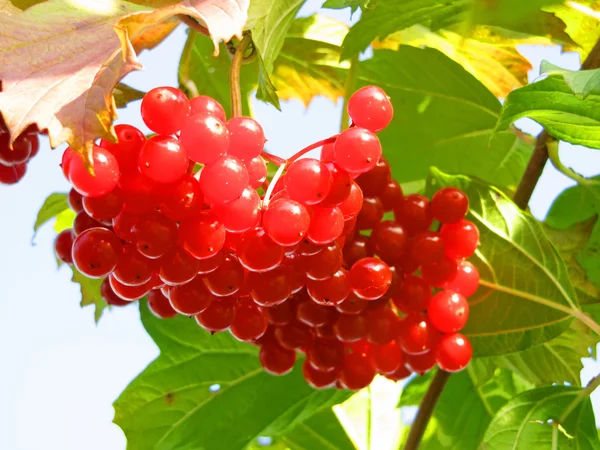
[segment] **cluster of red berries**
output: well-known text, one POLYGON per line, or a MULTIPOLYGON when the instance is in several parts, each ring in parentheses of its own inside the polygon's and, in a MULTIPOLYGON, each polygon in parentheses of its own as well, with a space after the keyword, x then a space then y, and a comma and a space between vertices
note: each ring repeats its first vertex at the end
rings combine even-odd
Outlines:
POLYGON ((269 182, 263 158, 279 160, 263 152, 265 140, 261 126, 251 118, 239 117, 226 121, 224 110, 214 99, 202 96, 189 100, 177 88, 161 87, 148 92, 141 105, 142 119, 157 135, 146 139, 140 131, 128 125, 117 125, 118 143, 102 142, 93 149, 95 176, 89 174, 81 159, 67 149, 61 168, 74 187, 68 196, 72 208, 78 212, 73 228, 59 234, 55 247, 58 257, 89 277, 103 278, 102 295, 109 305, 123 305, 147 295, 149 308, 157 317, 194 316, 199 326, 212 333, 228 330, 237 339, 260 346, 260 361, 265 370, 278 376, 290 372, 300 351, 306 355, 303 370, 307 382, 318 389, 333 386, 356 390, 368 385, 378 372, 395 381, 430 369, 436 364, 452 372, 466 367, 472 355, 468 339, 457 333, 467 321, 468 305, 465 299, 478 288, 478 271, 463 259, 475 252, 479 239, 475 225, 465 220, 469 199, 459 189, 443 188, 430 200, 420 195, 404 196, 398 183, 391 179, 390 166, 381 154, 381 145, 375 133, 386 127, 393 117, 392 105, 382 89, 363 87, 352 96, 348 104, 352 127, 283 161, 277 174, 269 182), (300 158, 311 148, 322 147, 320 159, 300 158), (385 211, 394 213, 395 220, 383 220, 385 211), (439 232, 429 231, 436 221, 442 225, 439 232))
POLYGON ((10 140, 10 135, 5 127, 3 121, 0 117, 0 184, 16 184, 24 177, 27 170, 27 162, 36 156, 39 150, 39 139, 37 130, 33 127, 29 128, 15 139, 11 148, 9 144, 10 140))

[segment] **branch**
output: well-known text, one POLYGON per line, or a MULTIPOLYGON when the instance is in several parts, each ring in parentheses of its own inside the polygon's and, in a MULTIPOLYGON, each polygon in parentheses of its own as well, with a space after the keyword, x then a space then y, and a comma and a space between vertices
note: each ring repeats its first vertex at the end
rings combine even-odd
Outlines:
POLYGON ((242 40, 238 44, 231 64, 230 75, 231 106, 232 113, 232 117, 237 117, 242 116, 242 98, 240 82, 240 73, 245 51, 251 43, 252 39, 250 34, 245 34, 242 40))
POLYGON ((438 370, 433 379, 420 405, 416 418, 411 427, 404 450, 417 450, 430 419, 436 404, 451 374, 442 370, 438 370))
POLYGON ((208 30, 192 17, 185 15, 178 15, 177 17, 181 22, 185 24, 191 29, 201 34, 208 36, 210 36, 210 34, 208 30))
MULTIPOLYGON (((532 194, 542 173, 549 156, 548 149, 548 144, 552 138, 544 129, 537 138, 534 151, 523 176, 513 198, 516 205, 520 208, 524 210, 526 209, 532 194)), ((600 40, 598 40, 595 45, 582 64, 581 69, 585 70, 600 68, 600 40)))

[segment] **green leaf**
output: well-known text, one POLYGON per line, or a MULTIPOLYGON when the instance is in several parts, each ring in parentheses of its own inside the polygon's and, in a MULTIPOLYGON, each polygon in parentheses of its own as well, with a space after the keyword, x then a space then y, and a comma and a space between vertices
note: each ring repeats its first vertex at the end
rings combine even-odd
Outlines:
POLYGON ((256 0, 251 3, 248 13, 248 21, 245 28, 252 30, 252 39, 261 60, 257 98, 270 103, 280 109, 278 100, 270 78, 273 71, 275 61, 283 45, 285 37, 289 28, 304 0, 256 0))
POLYGON ((561 68, 552 64, 547 61, 542 61, 540 71, 542 74, 557 75, 562 75, 566 83, 575 94, 580 94, 584 97, 592 93, 596 94, 600 94, 600 69, 590 70, 581 70, 575 71, 561 68))
POLYGON ((600 36, 600 23, 597 14, 600 9, 600 5, 597 0, 577 0, 577 2, 567 2, 560 4, 544 7, 544 10, 552 13, 566 24, 566 32, 580 48, 577 48, 581 56, 581 60, 584 60, 592 49, 600 36))
POLYGON ((127 85, 123 83, 119 83, 113 90, 113 94, 117 108, 123 108, 130 102, 142 99, 145 94, 145 92, 138 90, 127 85))
POLYGON ((397 450, 402 436, 401 415, 397 404, 402 389, 400 385, 383 377, 377 376, 368 388, 363 389, 341 404, 334 407, 335 412, 357 449, 397 450))
POLYGON ((471 260, 477 267, 481 277, 480 288, 469 300, 471 306, 468 323, 462 332, 471 340, 476 356, 499 355, 523 350, 548 341, 565 331, 571 321, 571 311, 578 308, 578 301, 563 260, 544 232, 542 225, 527 213, 522 211, 501 192, 480 182, 461 176, 448 176, 433 167, 426 192, 430 196, 442 186, 457 186, 466 193, 470 201, 470 210, 467 217, 479 228, 481 247, 471 260))
POLYGON ((81 308, 89 305, 93 305, 95 309, 94 317, 97 324, 99 321, 105 308, 109 305, 105 302, 100 294, 100 287, 102 283, 103 279, 90 279, 82 274, 73 266, 71 266, 73 274, 72 278, 72 282, 79 284, 82 298, 80 304, 81 308))
POLYGON ((321 411, 315 413, 302 423, 299 424, 282 437, 282 441, 288 444, 290 448, 294 449, 327 450, 354 450, 355 447, 344 430, 332 409, 327 407, 321 411))
POLYGON ((323 411, 347 398, 349 393, 332 389, 319 391, 307 386, 299 363, 289 375, 275 378, 265 372, 258 361, 257 348, 237 340, 225 333, 211 335, 200 329, 193 319, 182 317, 166 320, 157 319, 149 311, 144 301, 140 305, 142 323, 161 351, 160 356, 153 362, 128 386, 115 403, 115 421, 127 436, 129 449, 157 449, 206 448, 212 450, 241 450, 258 436, 283 436, 316 413, 323 411), (212 392, 209 387, 219 385, 218 391, 212 392))
POLYGON ((61 213, 69 208, 68 203, 68 198, 67 194, 61 193, 53 193, 48 196, 44 202, 38 213, 33 227, 34 233, 34 237, 38 230, 42 225, 55 218, 61 213))
POLYGON ((589 398, 585 398, 564 420, 559 423, 561 417, 582 391, 579 387, 556 386, 540 388, 524 392, 512 399, 502 408, 498 411, 486 432, 481 445, 481 449, 494 450, 565 449, 591 450, 600 448, 600 442, 596 428, 594 414, 589 398))
POLYGON ((435 369, 421 376, 418 375, 411 378, 402 391, 399 402, 398 407, 413 406, 418 406, 420 403, 428 388, 432 378, 435 373, 435 369))
POLYGON ((532 146, 521 141, 512 131, 503 132, 489 147, 489 141, 501 109, 499 101, 476 79, 455 62, 436 50, 401 46, 398 51, 376 50, 372 59, 362 62, 359 67, 359 80, 361 85, 375 84, 382 87, 391 98, 394 108, 394 117, 390 125, 379 134, 385 156, 390 161, 395 179, 402 183, 426 179, 430 166, 434 165, 445 172, 471 175, 496 186, 508 189, 516 189, 531 154, 532 146), (440 78, 439 73, 447 74, 440 78))
MULTIPOLYGON (((195 32, 189 32, 179 65, 178 77, 181 88, 191 96, 200 95, 207 95, 218 101, 224 107, 227 117, 231 117, 231 109, 229 79, 229 72, 231 64, 231 59, 227 50, 222 43, 218 57, 213 56, 214 44, 210 38, 195 32)), ((242 64, 240 79, 242 98, 242 110, 244 115, 250 115, 249 96, 256 84, 257 74, 257 63, 242 64)))
POLYGON ((366 8, 372 0, 327 0, 322 6, 323 8, 336 9, 343 9, 347 7, 351 7, 351 13, 353 13, 359 8, 366 8))
POLYGON ((518 29, 519 25, 525 21, 531 16, 539 16, 541 7, 550 7, 564 2, 564 0, 530 0, 526 1, 516 0, 498 0, 490 2, 475 2, 474 7, 474 19, 475 23, 491 24, 504 27, 510 29, 518 29))
MULTIPOLYGON (((600 186, 588 185, 576 185, 565 190, 555 199, 551 206, 545 221, 548 226, 559 229, 566 229, 576 224, 587 220, 595 216, 600 210, 600 186)), ((600 176, 591 178, 591 180, 600 181, 600 176)))
POLYGON ((72 228, 76 214, 72 209, 68 208, 59 213, 56 217, 56 220, 54 226, 54 230, 58 233, 68 228, 72 228))
POLYGON ((496 131, 505 130, 515 121, 523 117, 528 117, 536 121, 545 128, 548 133, 557 139, 593 148, 600 148, 600 110, 597 106, 600 101, 600 95, 591 94, 584 98, 573 93, 562 76, 553 75, 543 80, 515 90, 509 94, 503 107, 501 116, 496 127, 496 131))
POLYGON ((395 32, 416 24, 420 24, 436 29, 458 22, 466 18, 472 3, 472 0, 449 0, 442 2, 438 0, 391 0, 377 2, 364 9, 361 18, 350 30, 344 41, 342 59, 348 59, 363 51, 377 38, 382 39, 395 32))

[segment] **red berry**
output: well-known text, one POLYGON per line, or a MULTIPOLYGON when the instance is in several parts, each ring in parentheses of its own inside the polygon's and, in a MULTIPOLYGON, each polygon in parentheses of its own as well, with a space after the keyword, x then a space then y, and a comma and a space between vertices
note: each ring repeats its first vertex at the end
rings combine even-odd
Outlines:
POLYGON ((433 217, 431 213, 429 200, 425 197, 419 194, 412 194, 405 197, 397 209, 394 210, 396 220, 403 225, 408 234, 413 235, 421 231, 427 230, 431 225, 433 221, 433 217))
POLYGON ((102 298, 108 305, 115 306, 124 306, 129 304, 130 302, 119 297, 113 290, 109 282, 109 278, 105 278, 101 284, 100 289, 100 294, 102 298))
POLYGON ((122 299, 131 302, 140 299, 146 295, 153 287, 153 280, 141 285, 133 286, 125 285, 121 283, 111 274, 108 279, 111 287, 115 294, 122 299))
POLYGON ((192 256, 192 255, 182 248, 175 246, 159 259, 160 264, 159 273, 160 279, 165 283, 172 286, 186 283, 192 280, 198 272, 199 268, 199 261, 192 256))
POLYGON ((421 266, 421 272, 423 280, 432 286, 438 288, 440 288, 455 278, 457 273, 457 263, 455 259, 445 257, 438 262, 431 264, 421 266))
POLYGON ((264 229, 270 238, 276 243, 283 246, 290 246, 298 244, 304 237, 308 231, 311 222, 311 218, 309 213, 305 206, 298 202, 290 199, 281 198, 269 203, 268 207, 263 216, 263 223, 264 229))
POLYGON ((121 172, 137 170, 139 153, 146 140, 144 134, 138 129, 130 125, 124 124, 117 124, 114 128, 117 139, 116 143, 106 140, 100 140, 100 147, 107 149, 117 159, 121 172))
POLYGON ((0 134, 0 164, 7 166, 14 166, 28 162, 32 149, 31 141, 27 138, 27 134, 24 133, 17 137, 14 141, 11 148, 9 144, 10 136, 8 133, 0 134))
POLYGON ((118 163, 115 157, 107 150, 94 145, 92 151, 92 156, 94 175, 90 174, 85 166, 82 158, 78 156, 74 156, 70 159, 68 177, 76 190, 84 196, 93 197, 99 197, 105 195, 114 189, 117 185, 120 171, 118 163))
POLYGON ((230 136, 230 144, 228 153, 239 158, 244 161, 249 161, 254 158, 259 156, 263 150, 266 141, 263 130, 259 123, 250 117, 234 117, 227 122, 227 126, 230 136))
POLYGON ((85 211, 81 211, 81 212, 77 214, 74 220, 73 225, 73 230, 76 235, 80 234, 84 231, 93 228, 106 228, 103 224, 90 217, 85 211))
POLYGON ((198 274, 207 274, 212 272, 218 268, 223 261, 225 255, 224 251, 219 251, 218 253, 211 257, 197 260, 198 264, 198 274))
POLYGON ((374 228, 371 238, 372 246, 375 253, 383 260, 390 264, 397 262, 403 259, 408 241, 408 237, 404 227, 399 223, 395 221, 383 221, 374 228))
POLYGON ((402 203, 403 199, 403 192, 401 187, 399 183, 394 180, 390 180, 386 185, 382 192, 378 195, 384 207, 384 211, 388 212, 399 208, 402 203))
POLYGON ((214 295, 219 297, 232 295, 239 291, 244 282, 244 270, 235 257, 227 255, 217 269, 208 274, 204 278, 204 282, 206 286, 214 295))
POLYGON ((116 267, 122 254, 122 244, 116 235, 110 231, 102 228, 93 228, 83 232, 76 237, 73 243, 72 256, 75 267, 83 274, 91 278, 100 278, 108 276, 116 267))
POLYGON ((105 222, 109 222, 119 214, 123 208, 123 197, 119 188, 115 187, 112 191, 101 197, 82 197, 82 204, 84 209, 90 217, 98 221, 105 222))
POLYGON ((160 185, 155 183, 147 177, 142 174, 139 170, 128 172, 124 172, 121 176, 119 183, 124 199, 124 210, 132 213, 139 214, 159 210, 160 198, 157 194, 165 191, 164 185, 160 185))
POLYGON ((296 352, 285 348, 276 343, 270 343, 272 344, 263 345, 260 350, 259 354, 259 358, 261 365, 266 372, 278 376, 287 374, 293 369, 296 359, 296 352))
POLYGON ((244 190, 248 186, 249 178, 248 173, 246 168, 242 161, 230 155, 226 155, 206 166, 202 170, 200 176, 200 185, 205 198, 211 203, 219 204, 231 201, 239 198, 244 190))
POLYGON ((344 262, 347 267, 350 267, 359 260, 373 255, 370 239, 363 235, 358 234, 353 240, 346 242, 344 248, 343 252, 344 256, 344 262))
POLYGON ((196 315, 207 309, 214 299, 214 295, 207 289, 201 277, 198 276, 186 284, 174 286, 170 289, 170 293, 169 297, 172 307, 180 314, 189 316, 196 315))
POLYGON ((305 379, 309 385, 316 389, 323 389, 331 387, 334 385, 337 379, 337 373, 334 371, 322 371, 317 369, 312 366, 308 360, 304 360, 302 367, 303 373, 305 379))
POLYGON ((379 307, 379 308, 366 312, 366 340, 370 343, 376 345, 384 345, 396 338, 401 326, 401 322, 398 316, 388 307, 379 307))
POLYGON ((390 100, 381 88, 374 86, 365 86, 354 93, 350 98, 347 106, 349 115, 352 121, 356 126, 365 128, 374 132, 382 131, 390 122, 393 116, 393 107, 390 100))
POLYGON ((185 175, 182 179, 170 185, 165 186, 163 194, 161 197, 160 209, 162 213, 171 219, 179 222, 199 215, 202 211, 203 201, 203 197, 198 180, 191 175, 185 175))
POLYGON ((334 310, 326 306, 320 305, 310 300, 299 303, 296 309, 296 316, 297 320, 313 328, 320 327, 331 323, 336 314, 334 310))
POLYGON ((292 299, 288 299, 288 301, 266 308, 265 311, 267 314, 268 320, 270 324, 275 326, 286 325, 295 319, 295 303, 292 299))
POLYGON ((342 343, 336 340, 320 339, 316 339, 307 347, 306 356, 311 365, 317 370, 326 371, 332 371, 338 369, 343 365, 344 359, 344 347, 342 343))
POLYGON ((358 185, 354 182, 351 186, 350 192, 347 198, 338 206, 343 215, 343 220, 350 220, 358 215, 363 205, 363 196, 362 191, 358 185))
POLYGON ((372 358, 358 353, 352 353, 345 356, 343 367, 339 375, 339 380, 346 389, 357 390, 367 387, 373 380, 376 374, 376 370, 372 358))
POLYGON ((337 206, 347 199, 351 191, 353 182, 350 174, 340 168, 334 163, 331 161, 323 162, 331 174, 332 184, 326 197, 320 204, 323 206, 337 206))
POLYGON ((437 362, 440 368, 448 372, 456 372, 461 370, 468 365, 472 356, 472 347, 468 339, 460 333, 455 333, 453 334, 445 334, 440 340, 437 345, 435 354, 437 362))
POLYGON ((408 315, 402 322, 398 339, 399 343, 405 353, 414 355, 426 353, 432 349, 438 340, 439 332, 434 327, 429 320, 427 314, 422 313, 408 315))
POLYGON ((181 129, 180 142, 186 150, 189 159, 195 162, 203 164, 211 164, 215 162, 226 154, 230 143, 230 137, 227 128, 223 122, 217 118, 211 115, 196 114, 186 119, 181 129))
POLYGON ((163 295, 160 290, 152 290, 148 295, 148 306, 150 311, 157 317, 163 319, 172 318, 178 315, 177 311, 174 310, 170 303, 168 298, 163 295))
POLYGON ((83 209, 83 196, 73 188, 71 188, 68 195, 68 202, 70 209, 72 209, 75 213, 79 213, 84 210, 83 209))
POLYGON ((356 225, 359 230, 369 230, 375 228, 383 218, 384 212, 382 202, 376 197, 364 197, 362 207, 357 217, 357 223, 356 225))
POLYGON ((200 95, 195 97, 190 100, 190 115, 194 115, 198 114, 203 115, 210 115, 215 117, 221 121, 226 123, 226 115, 224 110, 221 104, 212 98, 208 96, 200 95))
POLYGON ((259 224, 261 213, 261 200, 257 192, 250 187, 246 187, 239 198, 226 203, 219 204, 215 204, 213 208, 214 213, 223 224, 226 230, 230 232, 239 233, 255 227, 259 224))
POLYGON ((232 335, 238 340, 247 342, 260 338, 266 331, 268 326, 268 322, 266 314, 261 307, 256 304, 252 299, 246 297, 240 299, 236 307, 234 319, 229 329, 232 335))
POLYGON ((374 133, 363 128, 358 127, 354 127, 346 130, 339 135, 335 143, 335 163, 343 169, 351 173, 362 173, 367 172, 375 167, 381 156, 382 150, 379 140, 374 133))
POLYGON ((469 205, 468 197, 459 189, 452 187, 445 187, 435 193, 431 201, 431 211, 434 218, 442 223, 455 223, 464 218, 467 213, 469 205))
POLYGON ((364 338, 366 334, 366 329, 367 323, 366 318, 362 315, 351 315, 341 314, 333 325, 334 332, 336 337, 339 341, 348 343, 358 341, 364 338))
POLYGON ((321 149, 320 157, 321 161, 327 162, 334 161, 335 157, 335 143, 328 143, 324 145, 323 145, 321 149))
MULTIPOLYGON (((112 224, 114 232, 119 238, 127 242, 133 242, 134 238, 132 228, 138 222, 139 216, 126 211, 122 211, 112 220, 112 224)), ((80 212, 76 218, 77 219, 81 213, 80 212)), ((88 218, 89 216, 83 212, 88 218)))
POLYGON ((293 321, 285 325, 275 327, 275 336, 280 345, 289 349, 298 349, 303 348, 310 343, 312 336, 309 327, 297 321, 293 321))
POLYGON ((141 285, 147 283, 152 278, 156 271, 156 263, 152 260, 139 253, 134 245, 129 244, 123 247, 123 253, 118 263, 113 272, 113 276, 121 283, 127 285, 141 285))
POLYGON ((408 247, 408 257, 418 265, 423 265, 432 264, 440 261, 444 255, 444 242, 438 233, 431 231, 421 231, 410 239, 408 247))
POLYGON ((261 157, 256 157, 249 161, 245 161, 246 166, 249 178, 249 185, 254 189, 256 189, 263 185, 266 180, 267 176, 267 170, 266 165, 264 161, 261 157))
POLYGON ((258 272, 263 272, 271 270, 277 267, 283 261, 284 253, 284 249, 273 241, 266 233, 263 228, 255 228, 246 231, 241 236, 236 251, 240 263, 248 270, 258 272))
POLYGON ((237 299, 233 297, 223 297, 214 299, 205 310, 195 316, 197 322, 202 328, 211 333, 227 330, 230 326, 234 319, 236 309, 237 299))
POLYGON ((445 333, 453 333, 463 328, 467 321, 469 312, 469 304, 463 296, 451 291, 445 290, 434 295, 430 302, 428 310, 428 315, 431 322, 437 329, 445 333))
POLYGON ((307 280, 307 292, 312 300, 322 305, 329 306, 334 306, 340 303, 347 298, 350 293, 350 282, 347 271, 341 267, 332 277, 322 280, 307 280))
POLYGON ((27 168, 27 164, 23 163, 13 166, 6 166, 0 163, 0 183, 10 185, 15 184, 21 180, 25 175, 27 168))
POLYGON ((392 374, 397 371, 400 367, 404 365, 404 362, 402 350, 396 341, 391 341, 384 345, 376 345, 372 347, 372 354, 375 367, 378 372, 384 374, 392 374))
POLYGON ((327 196, 332 184, 332 177, 326 165, 317 159, 305 158, 293 162, 287 169, 285 177, 285 188, 292 199, 308 205, 313 205, 322 202, 327 196))
POLYGON ((166 184, 178 181, 186 174, 189 160, 185 148, 181 146, 179 141, 171 136, 161 135, 157 135, 152 137, 146 141, 139 153, 139 169, 141 173, 156 183, 166 184))
POLYGON ((396 371, 389 373, 384 373, 383 376, 393 381, 400 381, 405 379, 411 375, 412 375, 412 373, 409 369, 404 366, 404 361, 403 361, 396 371))
POLYGON ((292 295, 291 278, 291 269, 283 265, 269 271, 260 273, 256 272, 250 273, 248 282, 250 287, 250 295, 257 304, 268 307, 280 304, 286 301, 292 295))
POLYGON ((345 300, 335 306, 338 312, 348 315, 357 314, 361 314, 367 307, 369 301, 361 299, 351 292, 345 300))
POLYGON ((224 246, 226 236, 226 232, 223 225, 211 213, 202 213, 201 215, 181 222, 179 229, 179 236, 184 248, 194 257, 200 259, 206 259, 215 256, 224 246))
POLYGON ((387 264, 377 258, 368 257, 357 261, 352 267, 349 274, 351 287, 355 294, 361 298, 368 300, 373 300, 381 297, 387 292, 392 280, 392 274, 387 264))
POLYGON ((479 273, 475 266, 467 261, 459 261, 457 265, 457 273, 453 280, 447 282, 443 285, 444 289, 450 290, 462 295, 464 297, 470 297, 475 293, 479 285, 479 273))
POLYGON ((75 235, 72 229, 66 229, 58 234, 54 242, 54 246, 56 257, 61 261, 68 264, 73 264, 72 252, 72 248, 75 237, 75 235))
POLYGON ((343 254, 341 249, 337 243, 334 242, 327 245, 316 254, 314 255, 305 257, 306 261, 305 262, 307 268, 306 275, 313 280, 319 280, 328 278, 332 276, 342 267, 343 259, 343 254))
POLYGON ((415 373, 422 375, 429 371, 435 366, 436 362, 435 351, 431 351, 426 353, 418 355, 405 355, 405 361, 406 367, 415 373))
POLYGON ((133 226, 132 231, 134 242, 139 252, 143 255, 149 258, 159 258, 172 248, 176 243, 178 231, 176 223, 156 211, 141 216, 133 226))
POLYGON ((320 245, 328 244, 338 238, 341 234, 344 228, 344 219, 341 210, 337 207, 330 208, 328 207, 315 207, 311 217, 311 221, 307 236, 312 243, 320 245))
POLYGON ((443 225, 440 231, 440 235, 445 244, 445 253, 449 258, 461 259, 471 257, 479 245, 479 231, 473 223, 467 220, 463 219, 455 223, 443 225))
POLYGON ((427 310, 431 296, 431 288, 423 279, 413 275, 407 275, 398 291, 397 295, 393 296, 392 300, 395 306, 404 313, 407 314, 422 312, 427 310))
POLYGON ((380 196, 391 181, 391 172, 390 165, 384 157, 381 157, 374 168, 368 172, 362 174, 356 178, 356 183, 359 185, 365 196, 380 196))
POLYGON ((178 89, 171 87, 164 86, 155 88, 146 93, 142 101, 141 108, 142 119, 148 128, 157 133, 166 135, 173 134, 180 130, 184 120, 190 113, 190 105, 188 100, 184 93, 178 89))

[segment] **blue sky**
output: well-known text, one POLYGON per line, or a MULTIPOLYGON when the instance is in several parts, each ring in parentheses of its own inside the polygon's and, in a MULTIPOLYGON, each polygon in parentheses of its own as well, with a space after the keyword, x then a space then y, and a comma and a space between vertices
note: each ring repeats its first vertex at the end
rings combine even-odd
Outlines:
MULTIPOLYGON (((50 192, 66 192, 69 188, 58 166, 64 146, 52 152, 44 141, 40 153, 30 164, 25 181, 13 187, 0 186, 0 255, 0 306, 0 341, 3 347, 0 377, 0 450, 117 450, 125 448, 125 439, 119 428, 111 423, 113 415, 112 402, 135 375, 159 353, 141 325, 135 305, 105 313, 98 326, 94 324, 92 308, 79 308, 79 288, 70 282, 70 269, 57 270, 52 248, 54 233, 51 226, 42 227, 32 245, 32 225, 39 207, 50 192)), ((313 142, 336 133, 341 112, 341 104, 317 97, 306 111, 299 101, 285 102, 281 114, 268 105, 254 102, 254 110, 266 133, 269 151, 285 156, 313 142)), ((177 85, 176 73, 179 57, 185 38, 185 31, 181 26, 158 49, 140 55, 146 70, 129 75, 125 81, 138 89, 148 90, 158 85, 177 85)), ((531 208, 536 217, 543 218, 551 202, 560 192, 574 183, 547 166, 532 199, 531 208)), ((587 176, 600 174, 600 152, 562 144, 560 156, 566 165, 587 176)), ((579 62, 576 54, 561 54, 557 48, 524 47, 522 51, 537 69, 541 60, 546 59, 561 67, 577 69, 579 62)), ((119 122, 131 123, 143 129, 137 103, 120 112, 119 122)), ((600 371, 600 364, 587 362, 582 379, 587 380, 600 371)), ((519 123, 526 131, 537 134, 541 127, 528 120, 519 123)), ((349 22, 349 13, 328 11, 328 15, 349 22)), ((320 1, 310 1, 302 11, 309 14, 320 5, 320 1)), ((597 416, 600 411, 595 401, 597 416)))

